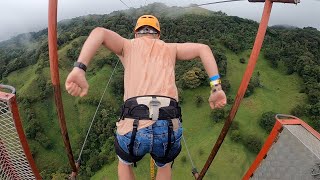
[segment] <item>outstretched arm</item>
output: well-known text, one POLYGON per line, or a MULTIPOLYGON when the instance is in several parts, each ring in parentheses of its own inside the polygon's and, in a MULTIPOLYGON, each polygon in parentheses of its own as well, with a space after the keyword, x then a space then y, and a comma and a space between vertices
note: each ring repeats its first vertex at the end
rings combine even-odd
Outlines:
MULTIPOLYGON (((190 60, 196 58, 200 58, 209 77, 211 77, 215 76, 219 74, 217 65, 215 59, 209 46, 203 44, 195 43, 180 43, 182 44, 177 43, 176 46, 177 51, 176 54, 176 58, 179 60, 190 60)), ((219 85, 214 86, 214 88, 209 98, 210 107, 213 109, 216 108, 222 108, 226 103, 227 102, 225 93, 224 92, 221 88, 221 84, 217 84, 219 85), (217 92, 216 89, 220 89, 217 92)))
POLYGON ((122 37, 118 34, 110 30, 104 28, 98 27, 97 26, 90 34, 84 44, 80 53, 78 60, 78 62, 82 62, 83 64, 88 65, 90 61, 93 57, 100 46, 103 45, 108 49, 118 55, 121 55, 123 50, 124 43, 126 39, 122 37))
POLYGON ((203 44, 195 43, 180 43, 182 44, 177 43, 177 59, 180 60, 189 60, 200 57, 201 60, 209 77, 211 77, 217 74, 218 74, 218 70, 216 62, 211 50, 209 46, 203 44))
MULTIPOLYGON (((88 37, 83 46, 77 61, 82 63, 87 66, 90 62, 101 45, 103 45, 111 51, 116 54, 121 55, 123 50, 124 43, 126 39, 122 37, 118 34, 110 30, 103 28, 98 27, 93 30, 88 37)), ((85 77, 85 73, 81 68, 75 67, 69 74, 67 78, 65 83, 66 89, 71 96, 84 96, 87 94, 89 86, 85 77)))

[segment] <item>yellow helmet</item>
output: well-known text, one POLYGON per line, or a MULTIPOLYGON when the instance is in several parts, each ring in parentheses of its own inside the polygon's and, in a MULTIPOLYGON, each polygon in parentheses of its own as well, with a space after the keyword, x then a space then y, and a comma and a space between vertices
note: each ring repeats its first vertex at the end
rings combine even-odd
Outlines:
POLYGON ((151 15, 142 15, 137 21, 134 31, 138 31, 136 30, 143 26, 150 26, 154 28, 158 31, 160 32, 160 25, 158 20, 155 16, 151 15))

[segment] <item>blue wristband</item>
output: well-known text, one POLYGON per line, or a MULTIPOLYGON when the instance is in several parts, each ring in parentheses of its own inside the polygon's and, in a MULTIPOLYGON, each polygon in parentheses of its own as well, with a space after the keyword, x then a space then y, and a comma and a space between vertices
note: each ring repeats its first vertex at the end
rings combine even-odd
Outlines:
POLYGON ((214 81, 220 78, 220 75, 218 74, 216 75, 215 75, 211 77, 210 76, 210 81, 214 81))

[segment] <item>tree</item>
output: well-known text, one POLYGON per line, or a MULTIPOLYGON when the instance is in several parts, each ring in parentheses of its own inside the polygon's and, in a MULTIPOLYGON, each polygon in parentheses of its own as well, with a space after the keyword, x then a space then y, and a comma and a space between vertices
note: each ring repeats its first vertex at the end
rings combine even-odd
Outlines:
POLYGON ((201 85, 202 81, 205 80, 206 74, 199 68, 195 67, 184 74, 182 78, 184 87, 193 89, 201 85))
POLYGON ((254 153, 258 153, 260 150, 262 146, 262 140, 255 135, 253 134, 251 134, 247 136, 243 139, 244 143, 248 149, 250 151, 254 153))
POLYGON ((195 98, 196 107, 199 107, 203 104, 204 100, 202 96, 197 95, 195 98))
POLYGON ((68 179, 68 174, 62 173, 53 173, 52 176, 52 180, 64 180, 68 179))
POLYGON ((237 121, 233 121, 231 126, 230 129, 231 131, 235 130, 239 130, 239 122, 237 121))
POLYGON ((221 86, 222 86, 223 91, 227 94, 230 92, 231 86, 231 85, 228 79, 223 79, 222 82, 221 86))
POLYGON ((52 140, 51 142, 50 139, 44 134, 40 132, 37 132, 36 135, 35 140, 36 140, 46 149, 51 149, 53 146, 52 140))
POLYGON ((303 116, 306 112, 306 109, 303 105, 299 104, 293 108, 290 112, 290 114, 294 115, 295 116, 299 117, 303 116))
POLYGON ((239 62, 243 64, 247 63, 246 62, 246 61, 243 57, 239 59, 239 62))
POLYGON ((224 109, 215 109, 211 111, 211 117, 214 122, 220 122, 224 120, 226 115, 226 113, 224 109))
POLYGON ((259 125, 268 132, 270 132, 272 129, 274 125, 276 120, 275 121, 275 117, 276 113, 271 111, 263 113, 260 119, 259 120, 259 125))
POLYGON ((242 140, 241 135, 239 130, 233 130, 231 131, 230 132, 230 137, 232 141, 237 142, 241 141, 242 140))
POLYGON ((29 124, 26 129, 26 136, 31 139, 35 139, 36 136, 39 131, 40 133, 44 131, 40 123, 36 120, 32 120, 29 124))
POLYGON ((258 71, 258 74, 254 76, 252 76, 249 83, 245 94, 244 97, 248 97, 254 93, 254 89, 257 87, 261 87, 262 86, 260 80, 260 74, 258 71))

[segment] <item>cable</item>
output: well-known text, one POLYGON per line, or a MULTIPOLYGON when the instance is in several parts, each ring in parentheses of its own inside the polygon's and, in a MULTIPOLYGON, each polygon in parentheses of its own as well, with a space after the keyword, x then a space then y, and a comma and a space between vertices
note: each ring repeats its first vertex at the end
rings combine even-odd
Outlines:
MULTIPOLYGON (((130 0, 129 0, 130 4, 133 5, 132 1, 130 0)), ((130 6, 132 7, 134 6, 130 6)))
POLYGON ((97 113, 102 101, 106 91, 110 83, 114 73, 118 64, 120 60, 118 58, 118 60, 115 66, 109 79, 107 84, 101 97, 99 103, 95 112, 88 130, 83 144, 79 155, 78 161, 82 160, 81 159, 81 156, 87 140, 89 134, 94 121, 97 113))
MULTIPOLYGON (((83 144, 78 158, 78 163, 81 160, 81 156, 86 143, 88 137, 92 127, 94 121, 100 106, 106 91, 110 83, 117 66, 120 60, 119 58, 116 64, 108 81, 103 93, 101 97, 98 105, 95 112, 88 130, 83 144)), ((121 0, 120 0, 124 5, 130 9, 130 7, 121 0)))
POLYGON ((120 0, 122 3, 123 4, 129 9, 131 8, 125 3, 121 0, 120 0))
POLYGON ((184 135, 182 135, 182 138, 184 142, 187 152, 187 153, 192 165, 192 168, 195 168, 195 166, 190 154, 190 153, 185 140, 184 135))
POLYGON ((243 1, 247 1, 245 0, 223 0, 225 1, 220 1, 208 3, 193 5, 192 5, 184 8, 187 8, 198 7, 203 6, 215 4, 226 3, 230 2, 243 1))

